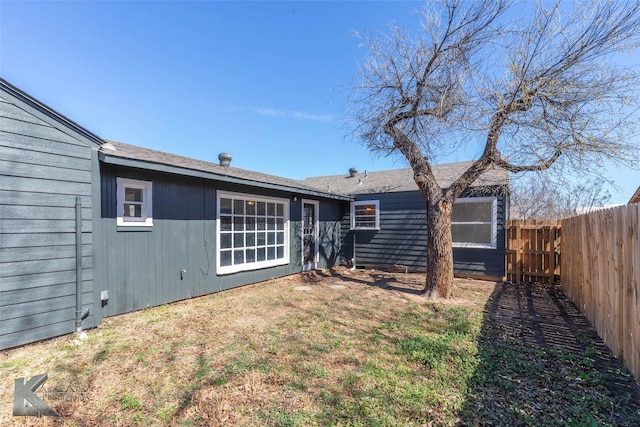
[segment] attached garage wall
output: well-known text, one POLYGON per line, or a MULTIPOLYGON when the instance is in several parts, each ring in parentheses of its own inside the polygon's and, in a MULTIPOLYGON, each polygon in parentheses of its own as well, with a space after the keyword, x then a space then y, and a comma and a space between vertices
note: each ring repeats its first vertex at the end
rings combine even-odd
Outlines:
POLYGON ((83 326, 94 326, 100 322, 99 314, 93 311, 93 246, 92 225, 93 205, 92 168, 97 166, 97 155, 92 144, 72 131, 66 131, 63 125, 54 123, 43 113, 8 94, 0 91, 0 182, 0 349, 11 347, 75 331, 76 271, 75 203, 78 195, 82 200, 82 269, 83 307, 91 310, 91 315, 83 322, 83 326))

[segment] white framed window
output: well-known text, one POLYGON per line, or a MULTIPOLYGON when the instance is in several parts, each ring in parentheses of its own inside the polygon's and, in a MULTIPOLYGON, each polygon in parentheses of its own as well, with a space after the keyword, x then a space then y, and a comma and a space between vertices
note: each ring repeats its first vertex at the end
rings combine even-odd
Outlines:
POLYGON ((123 226, 150 227, 153 225, 152 202, 152 182, 116 177, 117 197, 117 226, 123 226))
POLYGON ((351 203, 351 230, 379 230, 380 224, 379 200, 367 200, 365 201, 356 201, 351 203))
POLYGON ((217 274, 224 274, 288 264, 290 260, 289 255, 289 200, 285 199, 222 191, 217 191, 217 274))
POLYGON ((457 199, 452 208, 452 222, 451 226, 453 245, 455 247, 486 248, 494 249, 497 248, 497 197, 472 197, 470 198, 461 198, 457 199))

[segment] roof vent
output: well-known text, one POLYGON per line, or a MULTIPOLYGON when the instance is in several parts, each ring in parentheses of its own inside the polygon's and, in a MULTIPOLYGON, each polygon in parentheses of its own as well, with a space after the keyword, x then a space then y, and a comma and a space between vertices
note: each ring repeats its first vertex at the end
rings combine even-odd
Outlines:
POLYGON ((227 153, 220 153, 218 156, 220 166, 229 167, 231 162, 232 158, 231 154, 227 153))
POLYGON ((353 167, 349 169, 349 173, 350 177, 355 177, 358 171, 357 170, 355 167, 353 167))
POLYGON ((112 143, 108 142, 103 142, 105 143, 101 144, 101 148, 104 150, 117 151, 115 147, 114 147, 112 143))

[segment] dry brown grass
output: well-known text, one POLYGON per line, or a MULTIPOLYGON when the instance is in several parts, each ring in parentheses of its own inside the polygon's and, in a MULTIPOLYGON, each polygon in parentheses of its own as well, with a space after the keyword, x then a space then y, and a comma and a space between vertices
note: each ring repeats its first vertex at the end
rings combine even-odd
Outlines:
POLYGON ((435 302, 420 296, 424 275, 340 269, 300 274, 107 319, 79 346, 75 334, 0 352, 0 425, 25 426, 174 426, 305 426, 312 425, 367 426, 586 425, 640 426, 640 387, 605 347, 583 317, 555 285, 515 285, 456 279, 455 299, 435 302), (48 373, 49 381, 37 392, 62 416, 58 418, 11 417, 14 379, 48 373))
MULTIPOLYGON (((438 305, 419 296, 423 275, 340 269, 295 275, 203 297, 105 319, 100 327, 88 332, 89 338, 81 345, 74 344, 75 334, 0 352, 0 425, 266 425, 303 425, 321 419, 328 393, 338 393, 346 388, 354 395, 375 385, 376 380, 360 374, 377 353, 377 364, 397 364, 398 355, 381 355, 371 334, 398 314, 438 305), (44 373, 49 374, 49 380, 37 393, 63 416, 58 418, 11 417, 14 379, 44 373)), ((457 284, 458 297, 446 304, 468 307, 479 314, 493 288, 493 283, 459 280, 457 284)))

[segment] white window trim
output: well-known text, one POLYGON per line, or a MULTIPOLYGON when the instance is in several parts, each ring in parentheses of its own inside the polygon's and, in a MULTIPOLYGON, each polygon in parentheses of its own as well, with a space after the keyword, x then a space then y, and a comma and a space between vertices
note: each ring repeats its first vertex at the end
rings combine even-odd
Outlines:
MULTIPOLYGON (((464 248, 474 248, 497 249, 497 197, 470 197, 466 198, 460 198, 456 199, 455 203, 492 202, 492 215, 491 226, 492 242, 489 244, 457 242, 453 241, 453 247, 464 248)), ((455 224, 487 224, 487 222, 455 222, 455 224)), ((452 227, 454 223, 452 219, 452 227)))
POLYGON ((380 230, 380 215, 379 200, 361 200, 357 201, 351 202, 350 213, 350 230, 380 230), (376 212, 375 221, 375 227, 355 227, 355 207, 360 205, 375 205, 376 212))
POLYGON ((119 227, 153 227, 152 196, 152 182, 118 177, 116 179, 116 197, 117 201, 116 224, 119 227), (143 189, 142 218, 124 217, 125 192, 125 188, 132 188, 143 189))
POLYGON ((222 191, 218 190, 217 195, 216 222, 216 240, 218 243, 216 246, 216 269, 218 275, 229 274, 244 271, 248 271, 277 266, 290 264, 290 242, 289 231, 290 201, 287 199, 244 193, 222 191), (239 265, 221 266, 220 247, 219 245, 221 233, 220 226, 220 198, 230 198, 268 202, 284 203, 284 257, 281 259, 268 260, 239 265))

